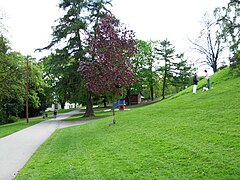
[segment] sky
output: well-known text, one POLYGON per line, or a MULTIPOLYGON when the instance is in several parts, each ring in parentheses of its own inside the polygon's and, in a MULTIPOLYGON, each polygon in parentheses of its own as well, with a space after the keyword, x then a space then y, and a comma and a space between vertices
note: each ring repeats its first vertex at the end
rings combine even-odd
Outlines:
MULTIPOLYGON (((178 52, 188 52, 190 45, 188 38, 194 39, 198 36, 202 26, 200 22, 203 16, 206 11, 211 11, 216 7, 220 7, 225 6, 229 0, 146 0, 112 0, 112 11, 127 27, 135 31, 137 39, 148 40, 163 40, 168 39, 175 47, 178 52)), ((8 30, 7 36, 10 41, 12 49, 20 52, 24 55, 32 55, 33 57, 40 58, 44 56, 44 54, 34 52, 35 49, 47 46, 51 39, 52 27, 54 23, 61 15, 57 5, 60 0, 0 0, 0 15, 2 13, 6 16, 4 22, 5 25, 8 30)))

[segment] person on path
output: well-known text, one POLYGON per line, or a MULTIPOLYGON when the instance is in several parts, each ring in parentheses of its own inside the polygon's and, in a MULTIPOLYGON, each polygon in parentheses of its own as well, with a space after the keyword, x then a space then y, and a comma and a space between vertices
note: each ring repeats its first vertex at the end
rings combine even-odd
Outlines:
POLYGON ((197 75, 196 72, 193 77, 193 94, 196 94, 197 86, 198 82, 197 75))
POLYGON ((210 78, 208 74, 207 70, 204 70, 205 74, 205 78, 207 81, 207 87, 209 91, 210 89, 210 78))
POLYGON ((54 113, 54 118, 58 117, 57 116, 57 110, 55 108, 54 113))

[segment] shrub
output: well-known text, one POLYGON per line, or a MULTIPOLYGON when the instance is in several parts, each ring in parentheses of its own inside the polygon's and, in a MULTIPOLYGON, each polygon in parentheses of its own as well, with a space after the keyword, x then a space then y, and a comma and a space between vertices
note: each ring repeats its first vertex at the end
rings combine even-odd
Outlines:
POLYGON ((19 119, 19 117, 13 116, 9 116, 7 119, 7 123, 13 123, 18 121, 19 119))

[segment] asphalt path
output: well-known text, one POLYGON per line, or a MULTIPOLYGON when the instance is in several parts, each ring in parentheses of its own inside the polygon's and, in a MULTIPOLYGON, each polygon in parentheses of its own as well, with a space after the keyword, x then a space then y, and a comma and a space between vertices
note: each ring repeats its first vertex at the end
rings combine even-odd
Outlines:
POLYGON ((33 154, 48 138, 55 130, 59 128, 63 128, 71 126, 79 125, 87 123, 92 121, 73 121, 75 122, 62 121, 62 120, 79 113, 78 109, 68 113, 58 114, 57 118, 44 121, 35 125, 22 130, 5 137, 0 138, 0 180, 12 180, 33 154))

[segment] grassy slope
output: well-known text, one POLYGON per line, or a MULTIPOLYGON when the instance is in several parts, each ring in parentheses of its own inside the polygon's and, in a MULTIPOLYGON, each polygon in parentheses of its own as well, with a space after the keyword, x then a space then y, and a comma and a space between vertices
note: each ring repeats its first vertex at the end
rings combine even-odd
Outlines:
MULTIPOLYGON (((117 124, 113 126, 108 126, 112 118, 108 118, 82 126, 68 128, 57 131, 37 152, 20 172, 16 179, 133 179, 240 179, 240 138, 239 134, 240 126, 240 78, 230 78, 231 76, 226 69, 211 78, 213 86, 213 90, 203 93, 199 89, 196 95, 192 95, 190 88, 186 90, 168 100, 144 107, 117 113, 117 124)), ((201 87, 206 82, 202 81, 199 85, 201 87)))

